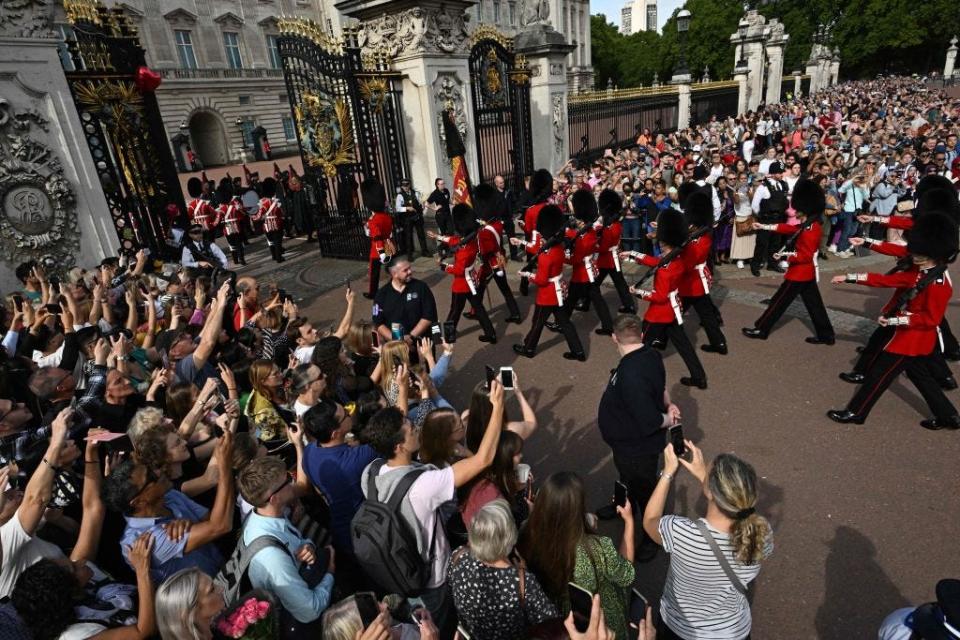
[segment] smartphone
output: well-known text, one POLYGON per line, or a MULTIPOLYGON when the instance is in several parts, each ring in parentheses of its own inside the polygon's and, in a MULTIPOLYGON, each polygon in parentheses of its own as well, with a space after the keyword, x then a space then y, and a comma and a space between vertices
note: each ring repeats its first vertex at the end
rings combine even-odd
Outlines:
POLYGON ((362 623, 364 629, 371 625, 380 613, 380 609, 378 600, 373 592, 359 592, 355 594, 355 600, 362 623))
POLYGON ((423 622, 423 617, 424 607, 419 606, 414 608, 410 612, 410 617, 414 624, 415 624, 419 627, 423 622))
POLYGON ((635 588, 631 590, 628 614, 628 637, 635 640, 639 634, 639 629, 646 617, 646 613, 649 606, 647 599, 635 588))
POLYGON ((290 297, 287 292, 282 288, 277 289, 277 294, 278 298, 281 303, 285 302, 290 299, 290 297))
POLYGON ((681 423, 673 426, 669 428, 671 442, 675 453, 679 458, 686 453, 686 445, 685 445, 683 432, 681 423))
POLYGON ((379 348, 380 344, 380 340, 379 333, 375 330, 371 332, 372 347, 379 348))
POLYGON ((51 314, 62 314, 62 308, 60 304, 52 303, 45 305, 46 310, 51 314))
POLYGON ((131 440, 127 435, 123 435, 122 437, 102 442, 101 445, 108 454, 121 453, 128 453, 133 451, 133 446, 131 440))
POLYGON ((592 602, 593 596, 590 592, 571 582, 568 585, 568 594, 571 605, 571 610, 575 627, 578 632, 582 633, 586 632, 589 626, 592 609, 592 602))
POLYGON ((487 391, 491 390, 491 385, 492 381, 496 379, 498 373, 491 367, 485 364, 485 382, 487 391))
POLYGON ((508 366, 509 367, 501 367, 499 373, 501 382, 505 390, 514 390, 514 372, 513 368, 508 366))
POLYGON ((615 484, 614 499, 615 505, 622 508, 626 506, 628 495, 628 489, 626 485, 620 481, 616 481, 615 484))
POLYGON ((14 303, 16 311, 22 311, 24 301, 23 297, 19 294, 13 294, 12 299, 14 303))
POLYGON ((349 278, 345 279, 345 287, 347 291, 352 291, 352 287, 351 282, 349 278))
POLYGON ((443 335, 444 339, 448 344, 452 344, 456 342, 457 333, 456 332, 456 325, 451 321, 445 321, 443 324, 443 335))
POLYGON ((431 326, 431 338, 436 345, 440 340, 441 332, 441 328, 439 324, 435 324, 431 326))

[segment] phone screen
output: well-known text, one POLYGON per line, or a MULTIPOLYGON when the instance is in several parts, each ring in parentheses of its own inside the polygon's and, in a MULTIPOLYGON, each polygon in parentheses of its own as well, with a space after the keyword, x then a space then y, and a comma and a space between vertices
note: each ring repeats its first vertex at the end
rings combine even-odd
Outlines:
POLYGON ((371 332, 372 347, 379 347, 380 340, 379 337, 379 333, 375 330, 371 332))
POLYGON ((646 616, 646 611, 649 605, 645 597, 636 589, 631 589, 628 617, 628 622, 638 626, 642 623, 646 616))
POLYGON ((443 324, 443 335, 444 339, 448 344, 452 344, 456 342, 456 325, 451 321, 445 321, 443 324))
POLYGON ((627 486, 623 483, 619 481, 615 481, 615 486, 614 501, 617 507, 625 507, 627 502, 628 492, 627 486))
POLYGON ((570 601, 574 624, 578 632, 583 633, 588 630, 592 608, 592 594, 577 585, 573 583, 568 583, 568 593, 570 601))
POLYGON ((492 381, 496 379, 497 375, 496 371, 491 367, 487 365, 485 368, 485 378, 486 388, 488 391, 490 390, 492 381))
POLYGON ((51 303, 46 305, 45 307, 48 312, 52 314, 58 314, 62 313, 61 305, 55 303, 51 303))
POLYGON ((14 294, 12 297, 15 307, 17 311, 21 311, 23 307, 24 300, 22 296, 18 294, 14 294))
POLYGON ((512 390, 514 387, 514 373, 512 367, 501 367, 500 372, 500 378, 502 383, 505 390, 512 390))
POLYGON ((355 594, 355 600, 362 622, 364 628, 370 626, 380 613, 379 603, 376 598, 373 592, 359 592, 355 594))
POLYGON ((682 425, 678 424, 670 427, 670 436, 672 445, 675 453, 678 457, 683 456, 686 452, 686 447, 683 434, 682 425))

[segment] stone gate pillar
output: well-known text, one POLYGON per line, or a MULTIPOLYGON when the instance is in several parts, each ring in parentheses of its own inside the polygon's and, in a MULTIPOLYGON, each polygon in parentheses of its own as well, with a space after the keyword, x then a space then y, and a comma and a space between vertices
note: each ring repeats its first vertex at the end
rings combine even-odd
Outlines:
POLYGON ((801 75, 802 75, 800 71, 794 71, 792 75, 794 84, 793 87, 793 94, 795 99, 800 96, 801 90, 801 75))
POLYGON ((814 43, 812 47, 810 56, 806 64, 805 73, 810 79, 808 92, 812 95, 818 91, 818 66, 817 59, 819 51, 819 45, 814 43))
POLYGON ((953 76, 958 50, 958 39, 955 35, 950 42, 950 46, 947 51, 944 69, 944 79, 947 80, 953 76))
POLYGON ((468 33, 466 11, 476 0, 386 0, 345 0, 334 5, 344 14, 359 21, 356 30, 357 41, 364 52, 381 52, 393 59, 393 69, 403 75, 402 94, 404 129, 413 186, 425 197, 433 188, 434 180, 439 177, 452 184, 449 161, 447 157, 441 117, 445 109, 452 108, 467 151, 468 169, 472 178, 477 177, 476 144, 470 94, 468 58, 471 44, 468 33))
POLYGON ((775 104, 779 102, 780 98, 783 73, 784 53, 786 45, 790 36, 784 32, 784 25, 775 18, 768 23, 768 34, 765 45, 765 51, 768 61, 765 100, 766 104, 775 104))
POLYGON ((552 172, 557 171, 569 158, 569 136, 567 102, 568 88, 566 62, 569 54, 576 46, 567 44, 563 35, 548 25, 538 24, 525 29, 514 37, 514 49, 517 55, 525 55, 530 74, 530 103, 534 164, 535 168, 546 168, 552 172))
POLYGON ((58 44, 53 30, 54 0, 38 0, 0 9, 0 285, 6 292, 20 287, 12 272, 17 264, 33 259, 44 262, 52 269, 65 270, 75 265, 89 266, 116 252, 119 242, 58 54, 58 44))
POLYGON ((830 79, 831 85, 835 85, 839 82, 840 53, 838 47, 833 50, 830 62, 830 79))
POLYGON ((745 14, 744 19, 749 25, 742 43, 743 52, 742 57, 746 60, 749 73, 747 77, 747 110, 756 110, 764 99, 764 83, 766 76, 766 53, 765 42, 769 32, 766 19, 755 10, 750 10, 745 14))
POLYGON ((734 68, 734 77, 738 84, 738 98, 737 115, 745 114, 747 110, 749 88, 748 83, 749 69, 745 66, 740 66, 734 68))

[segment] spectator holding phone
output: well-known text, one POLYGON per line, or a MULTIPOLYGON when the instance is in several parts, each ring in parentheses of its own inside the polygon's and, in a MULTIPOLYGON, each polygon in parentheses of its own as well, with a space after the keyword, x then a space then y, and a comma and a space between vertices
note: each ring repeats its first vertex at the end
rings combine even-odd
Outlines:
POLYGON ((752 466, 731 454, 720 454, 707 468, 701 450, 688 440, 684 444, 691 453, 690 461, 676 455, 672 443, 664 449, 664 469, 645 511, 643 519, 644 530, 672 556, 659 609, 663 626, 659 630, 661 640, 682 639, 743 639, 749 637, 752 623, 746 587, 759 574, 761 562, 773 552, 773 536, 769 522, 756 512, 757 498, 757 476, 752 466), (675 515, 662 515, 670 485, 681 464, 701 483, 707 503, 707 516, 694 520, 675 515))
MULTIPOLYGON (((466 428, 465 446, 471 451, 476 450, 484 434, 485 426, 489 421, 492 409, 492 405, 489 399, 489 392, 487 383, 481 382, 475 386, 470 401, 469 408, 461 414, 461 418, 466 428)), ((511 420, 505 406, 501 407, 504 430, 514 432, 525 441, 536 431, 538 424, 536 413, 530 404, 520 386, 519 377, 514 370, 513 375, 513 389, 521 410, 522 420, 511 420)))

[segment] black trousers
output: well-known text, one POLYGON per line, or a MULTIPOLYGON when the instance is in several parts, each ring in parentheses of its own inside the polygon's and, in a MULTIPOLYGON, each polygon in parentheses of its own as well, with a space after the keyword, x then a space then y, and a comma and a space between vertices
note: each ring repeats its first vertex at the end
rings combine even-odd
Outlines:
POLYGON ((283 245, 282 247, 283 233, 282 229, 277 231, 270 231, 266 232, 267 243, 270 248, 272 258, 277 262, 283 262, 283 245))
POLYGON ((706 373, 693 347, 682 326, 675 321, 670 323, 653 323, 643 320, 643 343, 648 346, 654 347, 662 350, 666 348, 667 341, 671 342, 689 370, 691 377, 697 380, 706 380, 706 373))
POLYGON ((883 351, 876 359, 873 365, 866 374, 866 378, 847 405, 848 410, 865 418, 883 393, 897 377, 900 372, 905 371, 907 376, 920 393, 936 418, 948 419, 957 414, 957 410, 946 396, 931 374, 929 364, 930 356, 907 356, 883 351))
POLYGON ((458 325, 460 319, 467 301, 470 302, 483 331, 486 336, 495 337, 496 333, 488 314, 483 305, 481 296, 468 293, 452 293, 450 310, 447 317, 447 322, 453 322, 455 327, 458 325))
POLYGON ((491 280, 495 282, 503 297, 507 306, 510 317, 520 317, 520 310, 511 290, 505 274, 499 276, 495 270, 479 284, 478 297, 482 299, 491 280))
POLYGON ((234 263, 237 264, 246 264, 245 259, 243 239, 242 235, 239 232, 234 234, 226 234, 226 239, 228 243, 234 263))
POLYGON ((603 297, 598 283, 587 283, 572 283, 569 285, 568 298, 564 303, 563 307, 568 316, 571 314, 575 306, 582 300, 592 303, 596 310, 602 329, 608 329, 612 331, 613 327, 613 322, 609 308, 603 297))
POLYGON ((621 307, 632 310, 631 312, 635 313, 636 307, 634 301, 634 297, 629 293, 629 289, 622 272, 614 269, 600 269, 597 285, 599 286, 604 280, 608 276, 612 279, 621 303, 621 307))
POLYGON ((765 266, 771 266, 777 263, 771 255, 780 247, 775 246, 779 240, 779 236, 776 232, 764 230, 758 230, 755 234, 756 241, 754 254, 751 263, 751 269, 758 270, 765 266))
POLYGON ((435 219, 439 230, 442 235, 450 235, 454 233, 452 222, 452 216, 450 212, 438 210, 435 215, 435 219))
POLYGON ((943 343, 943 352, 949 354, 954 354, 960 351, 960 346, 948 322, 946 317, 944 317, 939 326, 943 343))
POLYGON ((816 337, 823 339, 834 339, 835 334, 822 300, 816 280, 812 280, 803 282, 784 280, 774 295, 765 311, 755 323, 755 327, 768 335, 775 324, 779 320, 790 304, 799 294, 814 326, 816 337))
POLYGON ((519 249, 518 247, 509 242, 509 238, 514 237, 516 233, 515 226, 515 222, 512 215, 509 215, 504 221, 504 235, 511 259, 515 259, 518 257, 519 249))
MULTIPOLYGON (((894 336, 895 328, 891 326, 878 326, 868 340, 852 370, 856 373, 866 374, 874 366, 886 345, 894 336)), ((938 340, 933 353, 928 357, 927 365, 931 375, 939 383, 952 376, 952 372, 946 362, 938 340)), ((947 341, 944 337, 944 346, 947 341)))
POLYGON ((710 344, 715 347, 726 345, 726 339, 720 327, 720 318, 716 307, 709 294, 696 297, 689 296, 680 298, 684 310, 688 309, 692 307, 696 312, 700 320, 700 324, 706 334, 710 344))
POLYGON ((369 260, 368 277, 369 284, 368 288, 368 292, 371 297, 376 294, 376 293, 379 288, 379 280, 381 268, 381 263, 379 258, 373 258, 369 260))
POLYGON ((524 340, 524 347, 531 351, 535 351, 539 342, 544 327, 551 315, 559 325, 568 345, 569 350, 576 354, 582 354, 584 350, 574 326, 570 319, 569 315, 561 306, 544 306, 537 304, 534 310, 531 328, 524 340))
POLYGON ((419 215, 405 215, 403 222, 403 237, 404 249, 406 252, 409 260, 413 260, 414 241, 413 243, 414 230, 416 230, 416 234, 419 241, 422 255, 427 256, 431 254, 427 244, 424 227, 423 217, 419 215))
POLYGON ((660 453, 648 454, 625 454, 613 451, 613 460, 621 481, 627 486, 635 519, 637 520, 635 530, 635 542, 638 548, 643 542, 650 540, 642 526, 643 513, 658 481, 658 469, 660 453))

